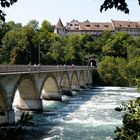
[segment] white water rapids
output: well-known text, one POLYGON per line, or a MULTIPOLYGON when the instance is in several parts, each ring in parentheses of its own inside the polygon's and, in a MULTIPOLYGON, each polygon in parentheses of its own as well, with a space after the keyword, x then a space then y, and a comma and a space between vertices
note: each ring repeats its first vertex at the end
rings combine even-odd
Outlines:
POLYGON ((44 112, 40 114, 34 114, 34 122, 37 124, 33 127, 31 127, 31 132, 28 138, 34 140, 112 140, 115 136, 114 131, 117 126, 121 126, 122 114, 114 110, 114 108, 120 106, 123 101, 127 101, 131 99, 135 99, 135 98, 140 96, 140 93, 137 92, 135 88, 123 87, 94 87, 96 88, 91 88, 83 90, 71 97, 63 96, 63 102, 53 101, 43 101, 44 112))

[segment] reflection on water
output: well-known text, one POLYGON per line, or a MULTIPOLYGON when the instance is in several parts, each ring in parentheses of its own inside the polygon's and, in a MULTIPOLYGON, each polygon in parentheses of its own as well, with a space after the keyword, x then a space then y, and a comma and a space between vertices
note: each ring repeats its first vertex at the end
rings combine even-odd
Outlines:
MULTIPOLYGON (((135 88, 121 87, 97 87, 83 90, 71 97, 66 96, 62 96, 63 102, 55 101, 43 101, 44 112, 40 114, 34 112, 34 121, 36 126, 30 128, 29 130, 28 139, 37 140, 110 140, 114 138, 114 131, 117 126, 121 125, 121 114, 115 111, 114 112, 114 108, 120 105, 122 101, 126 101, 130 99, 134 99, 140 96, 139 93, 137 93, 135 88)), ((17 111, 16 115, 20 114, 17 111)))

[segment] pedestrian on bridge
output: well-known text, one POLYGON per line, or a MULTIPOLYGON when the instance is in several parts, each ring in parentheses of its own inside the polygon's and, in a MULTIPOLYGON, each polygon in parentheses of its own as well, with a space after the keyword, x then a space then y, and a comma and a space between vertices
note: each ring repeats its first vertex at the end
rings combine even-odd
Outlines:
POLYGON ((34 70, 36 71, 37 66, 38 65, 34 64, 34 70))
POLYGON ((31 72, 31 61, 28 65, 28 71, 31 72))
POLYGON ((37 66, 37 70, 40 71, 41 69, 41 64, 38 64, 37 66))

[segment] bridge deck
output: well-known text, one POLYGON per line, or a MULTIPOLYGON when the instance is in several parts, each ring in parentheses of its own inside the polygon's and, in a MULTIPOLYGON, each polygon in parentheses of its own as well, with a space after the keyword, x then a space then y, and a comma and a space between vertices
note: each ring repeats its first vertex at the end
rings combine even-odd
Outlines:
POLYGON ((11 65, 13 64, 9 65, 3 64, 4 65, 0 65, 0 76, 1 74, 16 73, 27 73, 42 72, 50 72, 54 71, 52 72, 63 71, 69 71, 73 70, 71 71, 78 70, 86 70, 90 67, 88 66, 70 66, 54 65, 40 65, 42 66, 36 65, 38 66, 30 65, 11 65))

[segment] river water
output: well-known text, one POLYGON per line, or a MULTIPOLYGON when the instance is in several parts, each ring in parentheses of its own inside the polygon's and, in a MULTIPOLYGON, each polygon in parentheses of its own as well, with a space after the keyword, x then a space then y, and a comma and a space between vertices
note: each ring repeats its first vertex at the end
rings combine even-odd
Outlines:
POLYGON ((43 101, 44 111, 43 113, 33 113, 33 121, 37 124, 33 127, 29 128, 28 139, 33 140, 111 140, 115 137, 114 132, 116 126, 121 126, 122 114, 114 110, 114 108, 120 106, 123 101, 127 101, 131 99, 135 99, 135 98, 140 96, 140 95, 135 88, 121 87, 97 87, 93 88, 89 88, 82 90, 78 93, 74 92, 75 95, 71 97, 63 96, 63 102, 55 101, 43 101))

